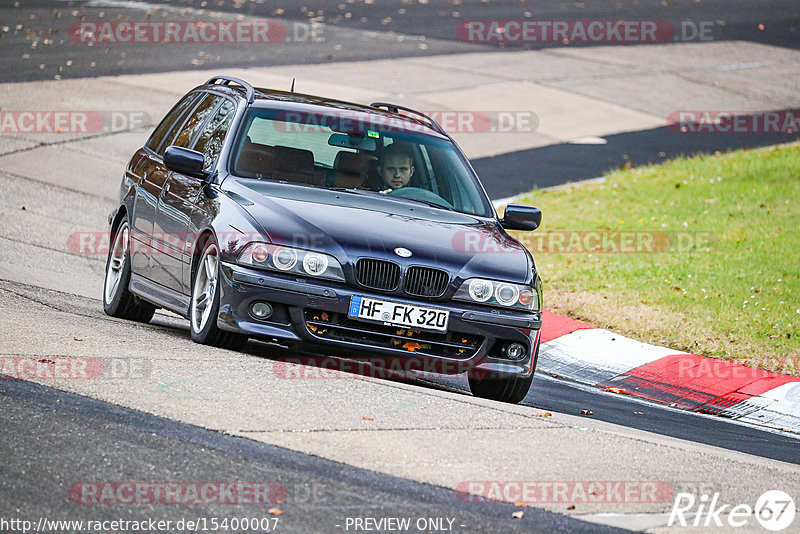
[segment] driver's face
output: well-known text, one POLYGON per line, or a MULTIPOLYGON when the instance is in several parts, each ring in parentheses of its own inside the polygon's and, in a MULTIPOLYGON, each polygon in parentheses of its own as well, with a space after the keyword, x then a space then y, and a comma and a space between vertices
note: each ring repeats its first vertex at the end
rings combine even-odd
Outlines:
POLYGON ((391 154, 386 156, 379 168, 380 174, 385 185, 393 189, 397 189, 407 186, 414 171, 414 167, 410 159, 400 154, 391 154))

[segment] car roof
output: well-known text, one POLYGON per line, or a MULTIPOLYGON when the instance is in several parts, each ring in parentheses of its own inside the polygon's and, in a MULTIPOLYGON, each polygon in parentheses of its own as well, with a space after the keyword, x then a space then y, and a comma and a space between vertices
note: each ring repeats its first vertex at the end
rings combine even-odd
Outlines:
MULTIPOLYGON (((415 110, 392 104, 380 103, 380 107, 366 105, 307 94, 264 88, 256 88, 251 86, 253 91, 251 107, 263 109, 277 109, 302 113, 323 114, 334 112, 345 113, 348 118, 368 124, 390 124, 392 128, 402 131, 420 133, 449 140, 449 137, 435 120, 415 110)), ((196 89, 213 89, 232 96, 248 99, 248 86, 207 83, 196 89)), ((212 78, 209 83, 216 79, 212 78)))

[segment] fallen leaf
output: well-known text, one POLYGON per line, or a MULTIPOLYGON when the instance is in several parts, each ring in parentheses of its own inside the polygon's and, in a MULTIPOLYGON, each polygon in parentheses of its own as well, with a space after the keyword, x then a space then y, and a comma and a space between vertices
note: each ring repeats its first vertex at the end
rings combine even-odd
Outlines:
POLYGON ((594 413, 593 411, 588 409, 583 409, 585 410, 581 410, 581 414, 586 415, 593 415, 594 413))
POLYGON ((283 513, 281 509, 277 508, 270 508, 267 512, 268 514, 273 515, 280 515, 283 513))
POLYGON ((362 420, 366 420, 371 421, 375 419, 371 417, 370 417, 362 416, 362 420))
POLYGON ((605 387, 607 388, 602 388, 602 391, 605 391, 620 394, 625 393, 623 389, 612 387, 605 387))
POLYGON ((512 518, 516 519, 520 519, 523 517, 524 513, 524 511, 517 511, 513 513, 512 514, 512 518))
POLYGON ((403 343, 402 347, 412 352, 421 348, 422 348, 420 344, 415 342, 408 342, 404 344, 403 343))
POLYGON ((575 505, 571 505, 567 507, 567 510, 573 510, 577 507, 575 505))
POLYGON ((643 412, 636 411, 632 413, 639 415, 643 415, 643 412))
POLYGON ((76 341, 83 341, 83 338, 74 337, 73 339, 76 341))
POLYGON ((518 502, 514 503, 514 506, 521 507, 526 507, 530 506, 526 503, 524 502, 518 502))

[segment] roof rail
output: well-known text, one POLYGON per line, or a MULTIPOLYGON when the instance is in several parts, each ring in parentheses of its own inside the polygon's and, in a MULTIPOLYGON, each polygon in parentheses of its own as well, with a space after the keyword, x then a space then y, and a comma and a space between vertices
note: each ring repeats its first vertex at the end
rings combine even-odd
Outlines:
POLYGON ((383 107, 392 112, 397 113, 401 110, 423 117, 426 120, 431 124, 431 128, 441 134, 446 136, 448 135, 444 130, 434 119, 427 115, 414 109, 394 104, 382 102, 376 102, 371 104, 371 107, 379 108, 383 107))
POLYGON ((222 85, 228 85, 232 82, 241 86, 245 91, 248 104, 252 104, 254 101, 255 89, 251 84, 241 79, 227 76, 214 76, 208 80, 205 84, 214 84, 218 81, 223 81, 222 85))

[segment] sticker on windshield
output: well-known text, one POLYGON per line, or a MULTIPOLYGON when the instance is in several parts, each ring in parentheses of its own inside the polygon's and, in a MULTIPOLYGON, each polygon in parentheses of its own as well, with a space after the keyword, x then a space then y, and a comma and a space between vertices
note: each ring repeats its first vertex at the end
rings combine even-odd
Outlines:
POLYGON ((367 136, 371 138, 379 138, 380 136, 380 135, 377 131, 369 130, 367 132, 367 136))

